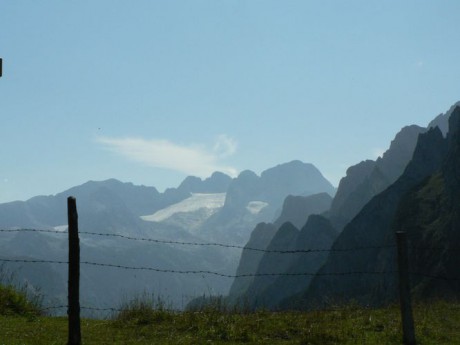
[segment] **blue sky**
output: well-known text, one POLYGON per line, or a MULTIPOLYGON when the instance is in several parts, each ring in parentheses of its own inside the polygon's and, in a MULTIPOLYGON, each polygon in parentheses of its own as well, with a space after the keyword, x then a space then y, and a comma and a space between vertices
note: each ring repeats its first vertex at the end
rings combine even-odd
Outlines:
POLYGON ((104 0, 78 1, 24 1, 2 1, 0 16, 0 56, 4 58, 3 74, 0 83, 0 202, 24 199, 41 194, 53 194, 86 181, 111 178, 164 188, 178 185, 186 175, 208 176, 214 169, 235 174, 247 168, 259 173, 269 167, 295 159, 313 163, 336 185, 348 166, 368 158, 374 158, 387 147, 398 130, 408 124, 424 125, 460 99, 460 30, 458 25, 459 1, 306 1, 237 0, 131 1, 104 0))

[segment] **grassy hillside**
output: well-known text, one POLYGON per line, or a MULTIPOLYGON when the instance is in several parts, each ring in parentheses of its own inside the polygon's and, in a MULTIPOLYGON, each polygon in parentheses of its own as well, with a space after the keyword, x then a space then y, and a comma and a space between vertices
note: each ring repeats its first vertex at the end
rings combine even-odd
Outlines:
MULTIPOLYGON (((110 320, 82 320, 83 344, 187 344, 191 345, 208 344, 291 344, 296 345, 319 344, 400 344, 401 335, 399 311, 397 307, 369 310, 350 308, 339 311, 305 312, 299 313, 290 312, 276 313, 263 311, 252 313, 224 313, 213 310, 194 312, 173 313, 162 310, 139 310, 124 313, 110 320)), ((10 316, 0 316, 0 344, 11 345, 27 344, 36 345, 65 344, 67 339, 67 318, 10 316)), ((460 344, 460 304, 439 303, 418 305, 414 307, 414 316, 416 323, 416 333, 420 345, 460 344)))

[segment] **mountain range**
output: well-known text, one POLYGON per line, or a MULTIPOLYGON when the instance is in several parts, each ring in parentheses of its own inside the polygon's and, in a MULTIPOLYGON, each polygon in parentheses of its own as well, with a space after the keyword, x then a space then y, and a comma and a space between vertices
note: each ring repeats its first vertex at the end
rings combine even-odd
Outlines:
POLYGON ((183 308, 197 297, 223 295, 229 304, 272 309, 315 308, 351 302, 374 306, 391 302, 397 297, 395 231, 405 230, 408 234, 412 291, 416 298, 460 297, 458 270, 460 238, 460 185, 460 101, 424 127, 409 125, 399 131, 385 153, 375 160, 366 160, 348 168, 336 190, 313 164, 293 161, 270 168, 258 175, 248 170, 241 172, 235 179, 217 171, 208 178, 187 177, 177 188, 170 188, 161 193, 154 187, 139 186, 114 180, 90 181, 53 196, 38 196, 28 200, 0 204, 0 230, 18 230, 17 232, 0 231, 0 260, 4 260, 3 270, 15 271, 18 280, 42 291, 46 304, 65 304, 67 274, 65 265, 50 261, 67 261, 66 226, 67 220, 66 197, 76 196, 78 207, 82 262, 148 268, 144 270, 133 270, 82 264, 81 283, 81 305, 101 308, 116 307, 124 298, 148 291, 164 299, 170 307, 183 308), (19 231, 24 228, 50 230, 55 232, 19 231), (29 260, 47 262, 25 263, 29 260))
MULTIPOLYGON (((161 270, 186 271, 212 271, 227 275, 234 274, 241 252, 237 245, 248 241, 251 228, 259 222, 272 220, 280 210, 285 198, 320 192, 334 194, 335 189, 312 164, 293 161, 268 169, 259 176, 250 171, 245 171, 233 179, 222 173, 217 172, 207 179, 188 177, 176 188, 167 189, 164 193, 160 193, 153 187, 139 186, 114 180, 90 181, 53 196, 38 196, 29 200, 0 204, 0 229, 11 230, 24 228, 56 231, 56 233, 36 232, 0 232, 1 259, 65 261, 67 257, 66 234, 67 213, 66 208, 66 198, 73 195, 77 200, 81 238, 81 251, 82 261, 125 266, 149 267, 161 270), (211 245, 193 246, 174 243, 158 243, 157 240, 169 242, 191 242, 196 243, 223 242, 233 246, 228 248, 211 245), (102 236, 106 234, 148 239, 143 241, 135 241, 120 237, 102 236), (83 234, 89 232, 101 235, 83 234)), ((103 269, 103 275, 100 267, 89 265, 82 268, 81 280, 82 290, 82 304, 99 307, 112 307, 121 301, 123 296, 150 291, 160 296, 175 308, 182 308, 191 299, 205 292, 211 294, 227 294, 231 282, 230 278, 215 275, 181 274, 169 274, 153 271, 133 271, 110 268, 103 269)), ((66 295, 66 266, 50 263, 31 264, 21 263, 9 263, 7 269, 15 271, 18 279, 40 288, 47 303, 64 303, 66 295)))
POLYGON ((394 231, 406 231, 409 239, 411 280, 413 293, 417 297, 443 298, 450 297, 459 297, 460 289, 458 270, 460 259, 458 248, 460 238, 459 227, 459 193, 460 111, 460 107, 456 107, 450 115, 448 134, 446 139, 438 127, 420 135, 414 155, 400 178, 386 190, 374 197, 344 229, 333 245, 332 251, 309 287, 302 296, 302 300, 308 305, 322 305, 334 299, 338 299, 342 302, 352 300, 365 304, 379 304, 395 300, 397 296, 397 285, 395 274, 386 272, 396 271, 396 249, 390 245, 395 243, 394 231), (325 275, 336 271, 371 272, 383 272, 383 274, 362 277, 351 275, 339 278, 333 275, 325 275), (360 253, 352 252, 341 252, 335 250, 354 247, 368 247, 360 253))
MULTIPOLYGON (((412 243, 423 244, 431 255, 414 253, 414 265, 418 262, 431 262, 433 267, 429 269, 413 268, 427 275, 456 276, 455 272, 437 268, 435 264, 445 261, 452 265, 459 262, 452 249, 444 259, 444 252, 434 250, 424 231, 432 232, 429 238, 437 244, 433 248, 445 248, 446 233, 450 233, 450 240, 458 247, 458 230, 447 227, 443 231, 439 229, 440 222, 445 223, 456 215, 455 203, 451 201, 443 207, 438 202, 454 199, 455 191, 448 199, 444 190, 456 190, 454 182, 447 184, 447 179, 439 177, 440 171, 449 170, 452 182, 460 170, 453 171, 455 153, 456 118, 460 108, 460 101, 447 112, 438 116, 425 128, 413 125, 405 127, 397 134, 386 152, 375 161, 367 160, 350 167, 342 180, 328 210, 309 216, 305 223, 293 225, 294 216, 285 218, 276 224, 259 224, 254 230, 246 248, 252 248, 257 245, 266 252, 253 253, 244 250, 237 271, 256 278, 241 277, 235 279, 227 299, 231 303, 240 303, 255 308, 263 306, 272 309, 310 308, 352 301, 368 304, 377 304, 395 300, 396 292, 395 272, 396 268, 394 231, 407 228, 412 243), (295 253, 273 253, 273 249, 282 249, 295 253), (278 273, 279 277, 265 276, 266 273, 278 273), (376 275, 370 272, 390 272, 376 275), (362 274, 346 274, 351 272, 362 272, 362 274)), ((439 295, 448 288, 441 288, 431 278, 414 278, 414 291, 423 296, 439 295), (430 282, 427 289, 419 280, 430 282)), ((455 283, 449 282, 454 287, 449 288, 450 295, 459 297, 460 291, 455 283)))

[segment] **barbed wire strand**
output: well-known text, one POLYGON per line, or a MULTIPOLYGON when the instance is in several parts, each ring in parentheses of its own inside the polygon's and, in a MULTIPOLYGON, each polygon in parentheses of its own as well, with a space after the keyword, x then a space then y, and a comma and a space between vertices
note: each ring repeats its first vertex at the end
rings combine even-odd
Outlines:
POLYGON ((52 260, 32 259, 10 259, 0 258, 0 261, 3 262, 23 263, 40 263, 59 264, 69 264, 69 262, 67 261, 52 260))
MULTIPOLYGON (((397 273, 392 271, 385 272, 381 271, 357 272, 329 273, 316 273, 310 272, 288 273, 284 272, 274 273, 235 274, 235 275, 206 270, 183 270, 163 269, 151 267, 133 266, 129 266, 106 263, 101 263, 86 261, 81 261, 80 264, 93 266, 114 268, 126 270, 131 270, 152 271, 162 273, 187 274, 206 274, 229 278, 259 277, 260 276, 303 276, 326 275, 339 275, 372 274, 397 273)), ((69 263, 66 261, 42 260, 38 259, 0 259, 3 262, 26 263, 39 263, 62 264, 67 264, 69 263)))
MULTIPOLYGON (((361 271, 339 272, 296 272, 292 273, 286 272, 249 273, 247 274, 228 274, 206 270, 182 270, 164 269, 151 267, 133 266, 129 266, 106 263, 102 263, 87 261, 81 261, 80 264, 93 266, 113 268, 127 270, 152 271, 161 273, 184 274, 202 274, 213 275, 228 278, 264 277, 271 276, 289 276, 293 277, 300 276, 336 276, 359 275, 372 275, 395 274, 399 272, 397 270, 383 271, 361 271)), ((66 261, 42 260, 36 259, 0 259, 1 262, 32 263, 68 264, 69 263, 66 261)), ((408 272, 411 274, 416 275, 420 275, 435 279, 459 281, 460 278, 452 278, 441 276, 430 275, 417 272, 408 272)))
POLYGON ((163 240, 148 238, 144 238, 132 237, 124 235, 118 234, 108 234, 89 232, 80 232, 80 234, 87 235, 110 237, 116 237, 126 239, 128 240, 143 241, 166 244, 188 245, 195 246, 213 246, 229 248, 233 248, 251 251, 255 251, 267 253, 292 254, 301 253, 321 252, 342 251, 352 251, 370 249, 391 248, 395 248, 396 245, 371 246, 337 249, 332 248, 310 249, 286 250, 274 250, 258 248, 229 244, 220 243, 212 242, 206 243, 194 242, 190 242, 167 240, 163 240))
POLYGON ((67 236, 67 232, 65 231, 54 230, 42 229, 25 228, 22 228, 18 229, 0 229, 0 232, 6 232, 4 233, 12 232, 10 233, 19 232, 30 232, 45 233, 49 233, 66 234, 67 236))
MULTIPOLYGON (((179 245, 200 246, 214 246, 219 247, 240 249, 248 251, 254 251, 266 253, 289 254, 313 253, 322 252, 344 252, 362 250, 394 248, 397 246, 393 244, 383 245, 373 245, 348 248, 330 248, 308 249, 286 250, 266 249, 230 244, 211 242, 192 242, 168 240, 157 239, 137 237, 133 237, 119 234, 88 232, 79 232, 80 235, 87 235, 105 237, 111 237, 120 238, 128 240, 151 242, 155 243, 179 245)), ((66 232, 55 230, 27 229, 16 229, 8 230, 0 229, 0 232, 40 232, 47 233, 68 234, 66 232)))
MULTIPOLYGON (((227 248, 231 248, 268 253, 290 254, 320 252, 344 252, 362 250, 396 248, 396 244, 374 245, 370 245, 345 248, 321 248, 311 249, 279 250, 273 249, 273 250, 239 245, 214 242, 193 242, 159 239, 140 237, 136 237, 118 234, 91 232, 81 231, 78 235, 85 235, 105 237, 110 237, 126 239, 126 240, 152 242, 154 243, 180 245, 203 246, 214 246, 227 248)), ((67 235, 66 231, 42 229, 26 228, 22 228, 20 229, 0 229, 0 232, 26 232, 49 233, 67 235)), ((445 247, 424 246, 408 245, 409 248, 420 250, 435 249, 445 249, 445 247)), ((452 248, 455 250, 460 250, 460 248, 452 248)))
MULTIPOLYGON (((370 245, 345 248, 319 248, 303 249, 289 250, 265 249, 239 245, 214 242, 193 242, 159 239, 139 237, 134 237, 120 234, 102 233, 82 231, 78 234, 83 235, 120 238, 135 241, 141 241, 163 244, 183 245, 196 246, 214 246, 219 247, 240 249, 248 251, 253 251, 267 253, 290 254, 312 253, 319 252, 345 252, 362 250, 381 249, 389 249, 398 247, 394 244, 376 245, 370 245)), ((47 233, 67 235, 66 231, 44 229, 24 228, 19 229, 0 229, 0 232, 10 233, 17 232, 28 232, 47 233)), ((420 250, 445 249, 445 247, 409 245, 407 246, 412 249, 420 250)), ((455 247, 450 250, 460 251, 460 248, 455 247)))

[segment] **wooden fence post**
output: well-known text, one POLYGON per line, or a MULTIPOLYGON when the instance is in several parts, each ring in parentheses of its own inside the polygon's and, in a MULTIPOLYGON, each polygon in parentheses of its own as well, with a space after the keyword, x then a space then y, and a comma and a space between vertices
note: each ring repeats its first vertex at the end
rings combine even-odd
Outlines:
POLYGON ((398 231, 396 234, 397 244, 398 260, 399 282, 400 305, 403 331, 403 343, 406 345, 415 345, 416 343, 412 310, 410 291, 407 245, 407 239, 406 232, 398 231))
POLYGON ((69 257, 68 280, 68 341, 67 345, 81 345, 80 311, 79 297, 80 263, 80 251, 78 231, 78 217, 76 205, 76 199, 73 197, 68 197, 67 201, 68 211, 68 224, 69 246, 69 257))

